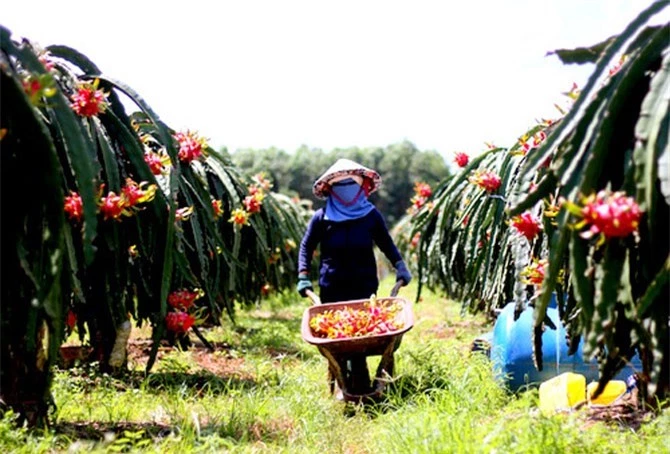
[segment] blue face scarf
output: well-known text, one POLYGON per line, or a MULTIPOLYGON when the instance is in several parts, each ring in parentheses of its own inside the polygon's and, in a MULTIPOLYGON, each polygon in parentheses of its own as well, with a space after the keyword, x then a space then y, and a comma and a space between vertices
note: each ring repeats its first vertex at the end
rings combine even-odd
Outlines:
POLYGON ((338 222, 360 218, 368 214, 374 207, 368 200, 363 188, 353 179, 348 178, 335 183, 331 187, 331 192, 327 197, 324 219, 331 221, 338 222))

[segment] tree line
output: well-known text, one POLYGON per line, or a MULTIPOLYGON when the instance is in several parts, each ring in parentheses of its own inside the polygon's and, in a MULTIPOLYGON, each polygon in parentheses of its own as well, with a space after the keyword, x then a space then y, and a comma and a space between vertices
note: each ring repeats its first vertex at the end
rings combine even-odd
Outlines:
POLYGON ((425 182, 433 187, 450 176, 451 172, 443 156, 436 151, 421 151, 409 140, 383 147, 363 148, 356 147, 346 148, 337 148, 329 151, 303 146, 291 153, 274 147, 265 149, 241 149, 234 152, 223 150, 241 170, 251 174, 265 172, 267 176, 274 184, 274 190, 278 192, 310 201, 315 209, 323 206, 324 202, 314 197, 312 193, 312 184, 322 174, 339 158, 350 159, 379 172, 382 177, 383 183, 379 191, 372 195, 370 199, 384 215, 389 226, 400 220, 410 206, 415 182, 425 182))

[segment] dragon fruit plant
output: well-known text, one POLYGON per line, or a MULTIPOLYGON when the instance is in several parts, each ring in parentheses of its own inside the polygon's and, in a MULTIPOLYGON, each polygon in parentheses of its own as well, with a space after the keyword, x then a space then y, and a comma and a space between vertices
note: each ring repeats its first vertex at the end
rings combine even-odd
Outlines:
POLYGON ((33 187, 31 191, 18 190, 3 199, 3 256, 2 281, 14 284, 2 286, 0 357, 5 361, 0 378, 0 398, 32 426, 46 426, 52 368, 64 336, 74 331, 95 350, 91 356, 105 373, 122 371, 126 363, 126 347, 133 324, 150 323, 153 331, 153 344, 146 370, 152 369, 159 342, 170 328, 196 330, 188 316, 169 316, 168 294, 178 288, 201 288, 205 294, 194 304, 214 324, 224 314, 233 317, 234 301, 250 305, 274 290, 292 289, 296 258, 295 244, 300 240, 304 214, 271 190, 266 181, 242 174, 225 154, 217 153, 196 130, 172 131, 132 88, 102 72, 88 57, 67 46, 54 45, 43 48, 25 38, 15 39, 7 28, 0 27, 0 74, 2 85, 0 132, 3 186, 15 188, 33 187), (129 114, 119 97, 124 94, 138 110, 129 114))
POLYGON ((549 301, 555 293, 561 319, 568 332, 572 353, 583 339, 585 359, 599 358, 602 386, 638 351, 643 364, 640 379, 643 396, 651 403, 670 395, 669 284, 670 264, 670 147, 667 140, 670 111, 667 95, 670 85, 670 58, 669 25, 649 25, 669 4, 655 1, 618 35, 587 49, 553 51, 565 63, 594 63, 596 67, 584 87, 574 86, 566 92, 569 108, 559 108, 560 118, 540 120, 507 149, 490 144, 479 155, 456 155, 460 171, 434 188, 430 207, 409 214, 398 234, 406 239, 397 242, 416 256, 419 287, 428 286, 463 302, 464 310, 490 313, 515 300, 518 314, 530 303, 534 306, 533 341, 536 366, 542 369, 541 340, 549 301))

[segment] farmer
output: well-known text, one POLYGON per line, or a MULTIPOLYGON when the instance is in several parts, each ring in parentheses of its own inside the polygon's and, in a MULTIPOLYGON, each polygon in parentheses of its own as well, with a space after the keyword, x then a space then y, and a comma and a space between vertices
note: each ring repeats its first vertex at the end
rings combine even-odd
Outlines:
MULTIPOLYGON (((316 211, 311 219, 300 245, 298 268, 299 275, 297 289, 304 298, 307 290, 314 290, 310 278, 311 261, 316 247, 320 245, 319 283, 321 303, 328 303, 369 298, 378 291, 377 266, 373 248, 375 243, 394 266, 397 280, 406 285, 411 281, 411 275, 389 233, 382 215, 368 199, 369 195, 378 189, 381 183, 381 176, 376 172, 348 159, 339 159, 313 184, 313 192, 316 197, 326 200, 326 206, 316 211)), ((343 374, 341 378, 347 382, 348 390, 358 394, 367 392, 370 384, 366 358, 362 355, 334 358, 343 374)), ((337 374, 330 364, 329 369, 329 383, 333 393, 337 374)), ((339 400, 343 399, 342 385, 337 378, 339 388, 336 395, 339 400)))
POLYGON ((327 303, 368 298, 378 290, 377 266, 373 247, 375 243, 393 265, 396 271, 396 280, 402 280, 405 286, 411 281, 411 275, 389 233, 383 216, 368 199, 369 195, 377 190, 381 183, 381 176, 376 172, 348 159, 339 159, 313 184, 313 192, 316 197, 326 200, 326 206, 316 211, 311 219, 300 245, 297 290, 305 298, 307 290, 313 290, 310 274, 312 256, 317 246, 320 245, 319 286, 321 303, 327 303))

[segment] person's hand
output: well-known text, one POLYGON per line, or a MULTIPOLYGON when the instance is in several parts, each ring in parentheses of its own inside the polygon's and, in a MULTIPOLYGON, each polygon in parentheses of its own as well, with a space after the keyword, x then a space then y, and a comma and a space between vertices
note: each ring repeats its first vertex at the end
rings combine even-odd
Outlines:
POLYGON ((298 293, 303 297, 307 297, 306 292, 308 290, 313 290, 313 287, 308 275, 306 274, 299 274, 298 278, 297 289, 298 293))
POLYGON ((405 264, 404 261, 400 260, 395 264, 396 274, 396 281, 402 280, 404 283, 404 285, 408 285, 412 278, 412 276, 405 264))

